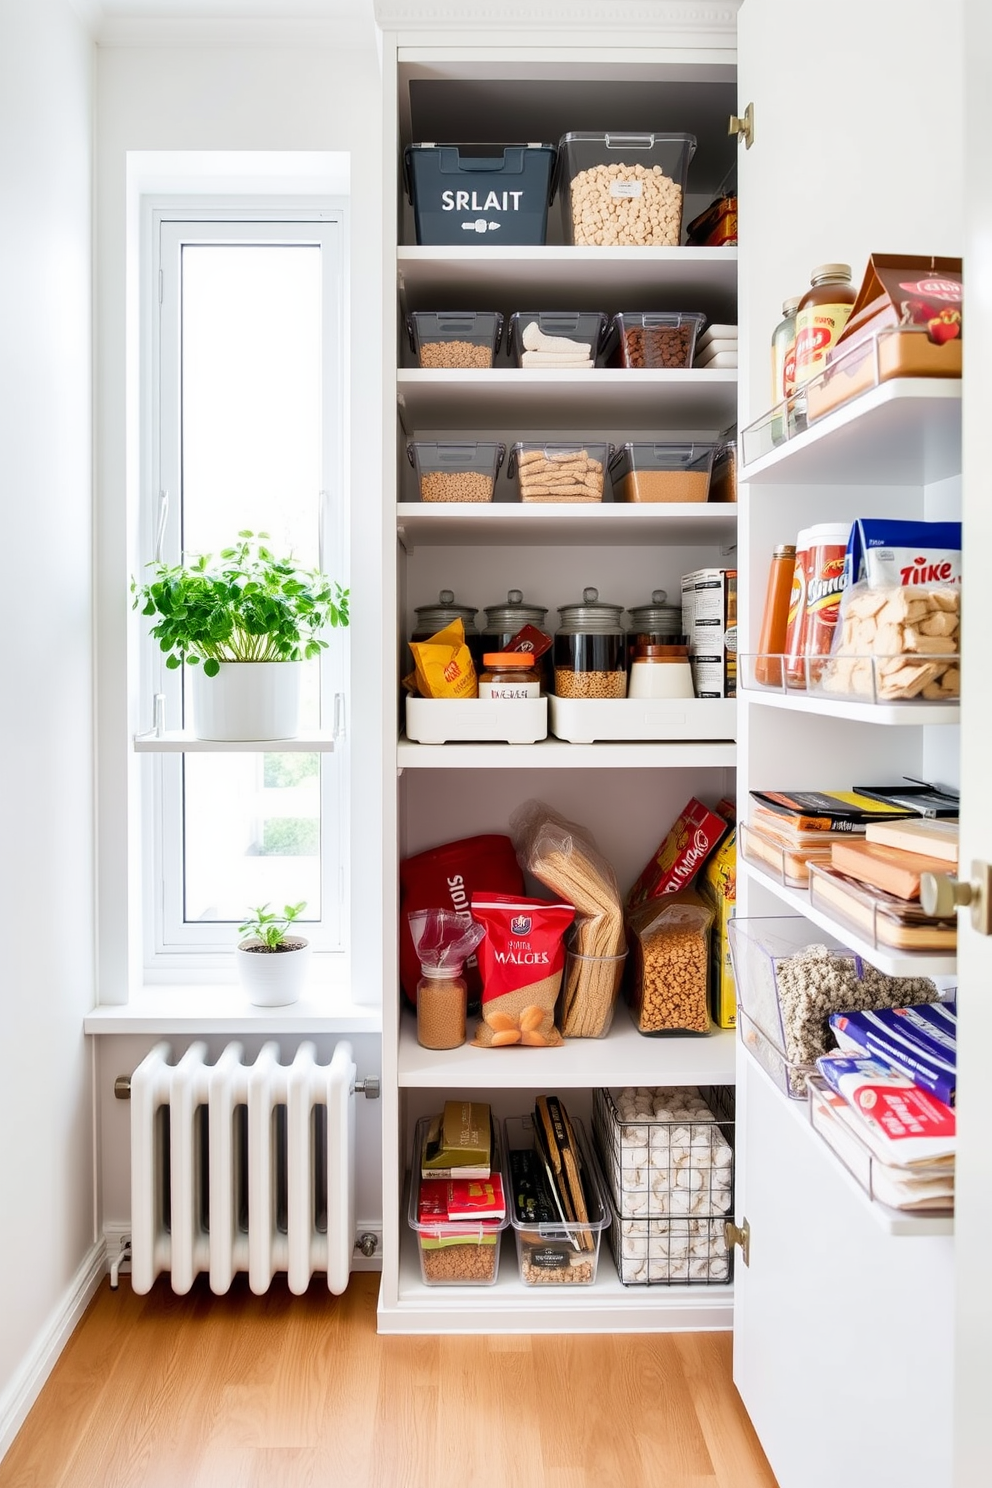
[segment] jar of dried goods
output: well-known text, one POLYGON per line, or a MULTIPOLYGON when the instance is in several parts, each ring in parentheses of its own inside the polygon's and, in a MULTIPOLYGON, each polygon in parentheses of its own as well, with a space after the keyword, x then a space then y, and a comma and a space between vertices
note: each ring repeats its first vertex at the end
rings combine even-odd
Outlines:
MULTIPOLYGON (((548 634, 546 623, 548 607, 525 601, 521 589, 510 589, 505 600, 485 607, 486 623, 482 633, 483 652, 501 653, 525 625, 531 625, 544 634, 548 634)), ((554 683, 550 650, 536 661, 535 671, 544 692, 550 692, 554 683)))
POLYGON ((439 592, 438 601, 415 607, 416 623, 410 639, 415 642, 426 641, 460 617, 463 622, 466 642, 477 670, 481 670, 483 652, 485 648, 476 624, 477 608, 458 603, 452 590, 444 589, 439 592))
POLYGON ((682 635, 682 620, 681 607, 666 604, 667 591, 655 588, 652 592, 650 603, 631 607, 629 611, 630 619, 627 635, 627 658, 629 667, 635 648, 639 645, 651 645, 667 642, 682 635))
POLYGON ((560 698, 622 698, 626 696, 626 637, 621 620, 624 607, 600 601, 597 588, 584 589, 582 601, 559 607, 560 623, 555 635, 554 652, 555 692, 560 698))

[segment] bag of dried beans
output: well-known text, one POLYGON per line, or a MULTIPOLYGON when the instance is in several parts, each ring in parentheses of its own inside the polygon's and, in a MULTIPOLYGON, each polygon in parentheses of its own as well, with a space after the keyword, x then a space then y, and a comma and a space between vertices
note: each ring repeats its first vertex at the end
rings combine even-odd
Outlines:
POLYGON ((528 897, 480 893, 471 897, 472 918, 486 929, 485 938, 480 942, 477 953, 482 979, 482 1020, 476 1028, 473 1044, 483 1047, 517 1045, 556 1046, 564 1042, 555 1026, 555 1006, 561 984, 565 955, 563 938, 576 914, 573 906, 528 897))

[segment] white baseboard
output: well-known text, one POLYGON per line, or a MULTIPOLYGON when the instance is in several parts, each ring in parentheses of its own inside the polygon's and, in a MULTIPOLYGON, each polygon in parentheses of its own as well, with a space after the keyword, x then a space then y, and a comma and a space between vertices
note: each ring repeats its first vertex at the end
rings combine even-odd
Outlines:
POLYGON ((0 1461, 4 1457, 41 1391, 61 1352, 106 1273, 107 1255, 105 1240, 100 1240, 90 1248, 31 1351, 0 1396, 0 1461))

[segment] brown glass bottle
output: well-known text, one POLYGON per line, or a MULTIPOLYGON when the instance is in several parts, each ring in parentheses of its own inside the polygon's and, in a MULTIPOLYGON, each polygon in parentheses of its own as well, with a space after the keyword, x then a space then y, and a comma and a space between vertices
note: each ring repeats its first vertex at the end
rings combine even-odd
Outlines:
POLYGON ((798 388, 825 370, 828 354, 843 330, 856 298, 849 264, 823 264, 812 271, 810 288, 799 302, 796 318, 796 352, 795 383, 798 388))

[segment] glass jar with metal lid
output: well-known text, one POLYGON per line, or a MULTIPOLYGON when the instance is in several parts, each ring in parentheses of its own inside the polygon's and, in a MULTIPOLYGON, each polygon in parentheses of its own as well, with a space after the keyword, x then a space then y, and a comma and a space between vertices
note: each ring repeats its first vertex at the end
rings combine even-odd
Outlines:
POLYGON ((682 637, 682 619, 681 606, 666 605, 667 591, 660 589, 654 589, 649 603, 630 607, 630 620, 627 635, 627 662, 630 666, 636 646, 661 644, 682 637))
POLYGON ((418 642, 427 640, 459 618, 463 621, 466 642, 478 672, 481 668, 483 652, 486 648, 476 625, 477 607, 464 605, 456 601, 453 591, 444 589, 439 592, 438 602, 415 607, 416 623, 410 639, 418 642))
POLYGON ((560 624, 555 636, 554 649, 555 692, 560 698, 625 698, 627 681, 626 654, 626 637, 621 620, 623 606, 600 601, 597 588, 585 588, 581 602, 559 607, 560 624))
MULTIPOLYGON (((543 633, 548 634, 546 623, 548 607, 524 601, 522 592, 518 589, 510 589, 505 600, 485 607, 486 623, 482 633, 483 652, 503 652, 509 643, 525 625, 531 625, 543 633)), ((540 678, 542 689, 546 692, 551 691, 553 679, 550 650, 537 660, 536 673, 540 678)))

